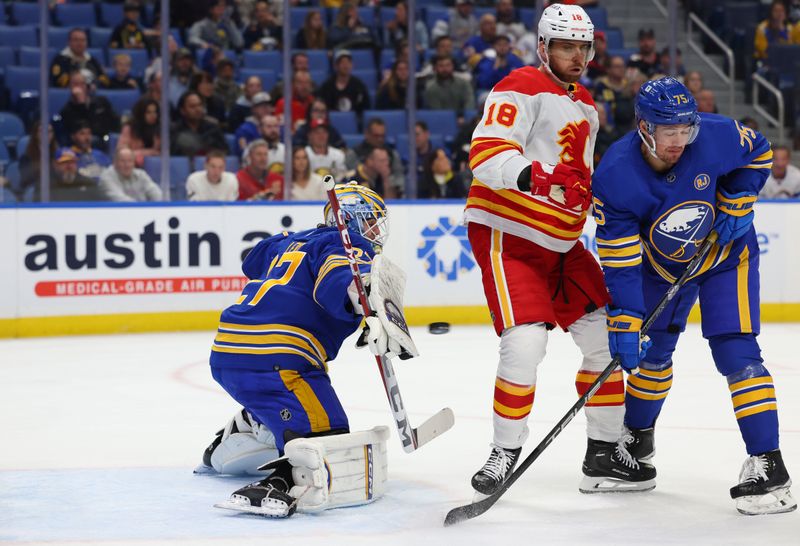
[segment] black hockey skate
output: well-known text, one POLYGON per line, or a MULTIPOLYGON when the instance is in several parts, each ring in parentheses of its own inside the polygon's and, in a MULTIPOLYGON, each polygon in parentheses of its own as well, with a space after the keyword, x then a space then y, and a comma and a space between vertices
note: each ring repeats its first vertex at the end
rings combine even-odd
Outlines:
POLYGON ((635 459, 626 449, 622 439, 617 443, 594 440, 590 438, 582 467, 584 477, 578 489, 583 493, 622 492, 647 491, 655 487, 656 470, 652 465, 635 459))
POLYGON ((285 460, 278 465, 270 476, 262 480, 255 482, 236 490, 226 502, 215 504, 215 507, 250 513, 273 518, 286 518, 295 513, 297 506, 297 499, 290 495, 289 491, 293 484, 291 476, 291 465, 285 460))
POLYGON ((521 448, 513 449, 507 449, 492 445, 492 451, 487 461, 484 465, 472 478, 471 482, 472 486, 478 493, 488 496, 496 492, 512 471, 520 455, 521 448))
POLYGON ((632 457, 640 462, 650 463, 655 454, 654 439, 654 427, 643 429, 636 429, 626 427, 625 432, 621 438, 625 448, 632 457))
POLYGON ((736 502, 737 509, 740 513, 748 515, 773 514, 793 511, 798 507, 790 492, 791 480, 782 459, 780 449, 757 455, 748 457, 744 463, 739 477, 740 483, 730 489, 731 496, 736 502))

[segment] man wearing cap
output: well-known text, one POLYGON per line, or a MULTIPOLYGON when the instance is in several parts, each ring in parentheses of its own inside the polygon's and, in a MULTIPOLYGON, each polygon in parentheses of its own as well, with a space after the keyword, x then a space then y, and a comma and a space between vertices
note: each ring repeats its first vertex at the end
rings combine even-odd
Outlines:
POLYGON ((334 53, 334 74, 321 85, 318 95, 325 100, 329 110, 340 111, 355 111, 359 117, 370 105, 369 94, 366 86, 363 81, 352 75, 353 65, 352 55, 349 50, 341 49, 334 53))
POLYGON ((209 6, 207 17, 193 24, 188 32, 188 41, 189 45, 202 49, 213 47, 221 49, 242 49, 244 41, 241 33, 226 13, 226 0, 216 0, 209 6))
POLYGON ((305 147, 309 160, 310 172, 322 175, 331 174, 334 178, 339 179, 346 172, 345 161, 345 155, 343 151, 337 148, 329 146, 329 126, 324 118, 313 118, 309 123, 308 142, 310 143, 305 147))
POLYGON ((120 148, 115 152, 113 165, 104 170, 100 178, 100 187, 108 200, 118 202, 134 202, 161 201, 163 196, 161 189, 144 170, 135 168, 135 154, 130 148, 120 148))
POLYGON ((111 162, 106 154, 98 150, 92 149, 92 133, 88 122, 84 120, 76 123, 73 127, 70 136, 72 145, 69 149, 76 155, 78 163, 78 170, 82 175, 94 180, 99 179, 100 174, 111 162))
POLYGON ((138 5, 134 3, 125 3, 123 7, 123 20, 114 29, 109 41, 109 48, 114 49, 147 49, 150 54, 149 48, 144 31, 139 22, 140 14, 140 9, 138 5))
POLYGON ((628 62, 628 67, 637 69, 648 77, 652 76, 658 69, 659 65, 659 57, 656 48, 656 42, 653 28, 647 29, 639 29, 638 35, 639 45, 639 51, 631 56, 628 62))
POLYGON ((234 78, 235 72, 235 66, 232 60, 224 57, 216 64, 216 76, 214 80, 214 94, 222 99, 225 106, 225 111, 230 112, 237 100, 243 92, 234 78))
POLYGON ((247 145, 254 140, 260 137, 260 124, 263 117, 272 114, 272 101, 269 94, 263 91, 255 94, 252 100, 251 114, 235 131, 235 138, 237 147, 235 151, 236 155, 241 155, 247 145))
POLYGON ((493 49, 486 50, 483 57, 476 67, 476 86, 478 90, 489 91, 499 82, 513 70, 524 66, 524 62, 517 56, 511 52, 511 38, 506 35, 499 35, 494 39, 493 49))
POLYGON ((111 133, 120 131, 120 120, 107 98, 93 94, 82 71, 76 70, 70 74, 69 81, 70 96, 68 101, 60 111, 60 115, 68 133, 72 133, 79 124, 87 123, 91 129, 93 135, 101 138, 111 133))
MULTIPOLYGON (((443 35, 449 35, 453 42, 454 47, 461 49, 469 38, 478 32, 478 21, 473 12, 473 0, 456 0, 454 8, 450 10, 449 17, 449 30, 443 35)), ((434 26, 433 33, 434 39, 440 35, 437 26, 434 26)), ((436 25, 439 25, 438 20, 436 25)))
POLYGON ((175 108, 181 95, 187 91, 192 77, 198 71, 194 63, 194 57, 191 51, 187 48, 181 48, 174 54, 174 62, 169 81, 169 90, 170 104, 175 108))
MULTIPOLYGON (((53 172, 50 181, 50 188, 49 199, 53 202, 88 201, 103 201, 107 199, 104 194, 99 188, 95 181, 78 172, 78 158, 74 151, 68 148, 61 148, 56 154, 53 172)), ((36 186, 34 201, 41 201, 39 186, 36 186)))
POLYGON ((78 28, 74 28, 68 34, 68 44, 53 60, 51 64, 50 82, 51 86, 64 88, 68 86, 71 72, 80 71, 93 83, 95 82, 102 86, 106 85, 108 79, 100 62, 87 52, 88 40, 85 30, 78 28))
POLYGON ((251 115, 252 101, 253 97, 258 93, 263 91, 263 85, 259 76, 250 76, 245 81, 242 90, 242 94, 238 97, 230 111, 228 118, 228 123, 229 127, 236 128, 240 126, 247 117, 251 115))

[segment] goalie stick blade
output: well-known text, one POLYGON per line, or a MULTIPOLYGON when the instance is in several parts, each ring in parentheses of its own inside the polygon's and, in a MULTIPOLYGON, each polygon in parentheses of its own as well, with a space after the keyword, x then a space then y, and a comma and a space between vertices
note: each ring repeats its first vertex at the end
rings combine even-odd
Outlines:
POLYGON ((454 424, 454 412, 449 408, 444 408, 424 422, 418 427, 414 429, 414 434, 416 441, 414 445, 405 447, 407 452, 411 452, 415 450, 448 431, 454 424))

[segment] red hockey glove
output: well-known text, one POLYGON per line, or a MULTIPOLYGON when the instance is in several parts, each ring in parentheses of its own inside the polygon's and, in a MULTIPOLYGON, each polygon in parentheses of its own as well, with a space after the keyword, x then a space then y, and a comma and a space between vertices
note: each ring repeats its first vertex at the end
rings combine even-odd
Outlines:
POLYGON ((553 186, 562 186, 564 193, 564 204, 571 209, 581 206, 581 210, 587 210, 591 202, 590 182, 583 170, 573 166, 561 163, 552 167, 548 165, 548 170, 553 169, 549 174, 540 162, 533 160, 531 171, 531 193, 534 195, 549 196, 553 186))

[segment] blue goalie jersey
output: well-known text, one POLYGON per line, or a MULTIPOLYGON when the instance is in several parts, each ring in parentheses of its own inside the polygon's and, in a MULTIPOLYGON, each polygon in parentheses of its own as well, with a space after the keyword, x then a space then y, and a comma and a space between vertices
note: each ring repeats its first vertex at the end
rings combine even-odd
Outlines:
MULTIPOLYGON (((758 193, 768 177, 772 163, 772 152, 769 142, 760 134, 734 120, 714 114, 700 114, 701 122, 697 139, 686 147, 679 161, 669 172, 657 173, 646 163, 641 150, 642 142, 634 130, 609 147, 593 177, 594 214, 597 225, 597 248, 614 306, 644 314, 646 310, 642 290, 642 262, 646 262, 648 269, 667 283, 675 282, 712 229, 716 215, 717 189, 722 188, 729 194, 744 192, 758 193)), ((756 236, 751 228, 750 233, 722 247, 715 245, 699 269, 692 274, 696 277, 724 262, 729 256, 738 259, 739 249, 756 236)))
MULTIPOLYGON (((335 358, 344 340, 356 330, 361 323, 362 315, 354 313, 347 292, 352 276, 340 237, 335 227, 324 227, 291 234, 285 232, 260 241, 247 256, 242 265, 243 272, 249 281, 236 302, 222 312, 210 359, 210 366, 268 370, 273 366, 301 371, 312 369, 327 370, 327 362, 335 358)), ((370 243, 357 233, 350 234, 361 273, 368 273, 374 252, 370 243)))

